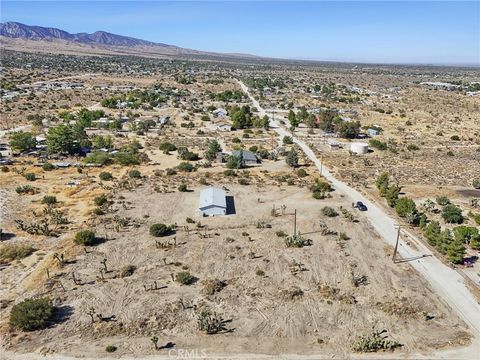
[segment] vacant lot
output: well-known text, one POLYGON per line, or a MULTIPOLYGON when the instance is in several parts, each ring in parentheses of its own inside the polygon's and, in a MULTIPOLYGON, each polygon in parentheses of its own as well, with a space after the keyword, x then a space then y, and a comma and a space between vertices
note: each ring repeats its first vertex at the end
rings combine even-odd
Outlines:
MULTIPOLYGON (((469 342, 469 336, 464 325, 437 299, 423 280, 405 263, 393 265, 389 256, 392 252, 357 213, 359 222, 349 222, 341 215, 327 218, 320 209, 324 206, 351 208, 349 204, 333 191, 330 199, 314 200, 307 189, 296 186, 253 185, 243 186, 220 182, 218 186, 226 186, 235 200, 236 215, 214 218, 201 218, 196 213, 199 186, 189 192, 158 193, 154 191, 155 178, 151 177, 130 191, 117 191, 112 197, 111 213, 129 223, 116 228, 112 225, 92 225, 105 242, 86 250, 72 245, 72 235, 52 239, 32 240, 40 251, 2 270, 3 288, 2 298, 7 305, 3 312, 4 346, 20 351, 56 352, 97 356, 109 344, 117 345, 119 354, 147 354, 155 351, 149 337, 158 335, 160 345, 171 341, 179 348, 201 348, 211 352, 257 352, 274 354, 283 353, 328 353, 345 356, 358 336, 374 327, 388 330, 390 337, 404 344, 402 352, 425 351, 469 342), (62 316, 54 327, 31 334, 7 332, 6 320, 11 300, 42 294, 52 297, 62 310, 62 316), (225 319, 226 333, 207 336, 198 330, 196 317, 204 307, 215 311, 225 319), (287 248, 283 237, 276 236, 278 231, 293 233, 293 209, 297 209, 297 227, 313 244, 302 248, 287 248), (178 224, 177 232, 166 238, 154 238, 147 232, 152 223, 178 224), (180 285, 170 277, 182 271, 189 271, 196 279, 192 285, 180 285), (221 280, 225 286, 212 294, 207 291, 206 281, 221 280), (104 318, 115 316, 111 321, 96 321, 93 325, 88 314, 91 307, 104 318), (338 234, 321 235, 321 222, 336 233, 345 232, 348 240, 340 240, 338 234), (62 268, 51 258, 53 252, 64 252, 67 262, 62 268), (136 269, 131 276, 121 278, 121 270, 132 264, 136 269), (105 258, 107 270, 103 274, 99 271, 105 258), (273 204, 280 216, 271 215, 273 204), (45 268, 49 268, 50 280, 46 276, 45 268), (353 280, 363 279, 356 287, 353 280), (186 223, 187 216, 195 223, 186 223), (156 246, 155 239, 164 244, 156 246)), ((11 201, 18 201, 17 195, 10 194, 11 201)))

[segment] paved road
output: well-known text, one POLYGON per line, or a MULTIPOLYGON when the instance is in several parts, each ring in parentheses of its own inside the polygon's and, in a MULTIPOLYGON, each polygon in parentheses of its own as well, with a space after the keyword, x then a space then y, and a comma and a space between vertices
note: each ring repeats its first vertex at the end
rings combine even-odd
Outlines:
MULTIPOLYGON (((467 288, 461 275, 438 260, 422 242, 411 234, 407 233, 408 240, 414 242, 417 250, 408 245, 403 238, 399 243, 399 255, 404 259, 411 259, 410 263, 429 283, 438 296, 448 304, 470 328, 475 338, 480 339, 480 306, 472 294, 467 288)), ((353 202, 362 201, 369 209, 364 214, 385 242, 393 246, 395 245, 397 231, 395 227, 395 220, 383 211, 381 207, 366 198, 358 191, 335 178, 325 166, 321 167, 321 162, 307 144, 293 136, 293 141, 301 148, 306 155, 317 167, 331 184, 353 202)), ((268 114, 253 97, 246 86, 242 82, 237 80, 243 90, 249 97, 262 116, 268 114)), ((270 124, 279 136, 279 141, 284 135, 292 136, 290 132, 281 127, 279 123, 271 119, 270 124)))

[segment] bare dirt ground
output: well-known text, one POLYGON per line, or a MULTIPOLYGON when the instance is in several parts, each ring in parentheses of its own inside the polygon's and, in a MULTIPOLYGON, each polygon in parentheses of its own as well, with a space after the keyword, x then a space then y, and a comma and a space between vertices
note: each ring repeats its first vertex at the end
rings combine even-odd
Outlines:
MULTIPOLYGON (((468 344, 469 338, 466 326, 439 301, 428 286, 407 263, 393 265, 389 257, 392 251, 359 214, 358 223, 347 222, 341 217, 327 218, 319 211, 324 205, 350 207, 350 203, 334 192, 332 199, 314 200, 307 189, 296 186, 253 185, 247 186, 234 185, 214 176, 207 181, 228 188, 235 201, 236 214, 220 218, 201 218, 196 213, 199 186, 187 193, 159 193, 153 190, 159 180, 152 176, 140 182, 130 191, 117 190, 113 198, 112 213, 130 220, 130 225, 115 232, 110 226, 96 225, 96 232, 109 240, 85 252, 72 244, 71 236, 45 239, 28 239, 21 234, 15 241, 29 241, 42 250, 2 270, 2 299, 7 302, 42 293, 52 296, 63 310, 63 318, 56 326, 34 333, 6 333, 2 344, 9 349, 21 352, 60 353, 81 356, 99 356, 110 343, 118 346, 118 355, 154 354, 149 337, 155 335, 165 342, 171 341, 180 349, 204 349, 209 352, 243 353, 253 351, 268 354, 294 353, 299 354, 326 353, 343 357, 350 351, 353 340, 373 326, 388 329, 390 336, 404 344, 402 352, 427 352, 449 346, 468 344), (221 314, 232 332, 205 336, 196 329, 196 309, 207 307, 221 314), (148 234, 148 225, 159 222, 180 226, 176 234, 160 241, 176 239, 177 246, 166 249, 156 249, 154 238, 148 234), (277 230, 292 233, 294 208, 298 213, 298 229, 313 241, 312 245, 299 249, 286 247, 282 238, 276 235, 277 230), (199 279, 193 285, 181 286, 171 280, 171 274, 186 270, 199 279), (215 295, 204 295, 204 281, 213 279, 225 280, 226 286, 215 295), (117 321, 91 323, 87 310, 92 307, 103 316, 116 315, 117 321), (320 235, 320 221, 337 232, 346 232, 350 239, 341 241, 337 235, 320 235), (59 268, 50 256, 61 248, 70 263, 59 268), (126 265, 134 265, 137 269, 131 277, 119 278, 119 271, 126 265), (367 276, 368 285, 356 287, 352 284, 352 273, 356 276, 367 276), (285 215, 271 217, 272 205, 286 205, 285 215), (100 278, 99 268, 104 257, 108 268, 104 282, 100 278), (201 223, 201 228, 185 222, 187 216, 201 223), (155 281, 164 289, 146 291, 155 281), (299 264, 304 270, 294 274, 290 270, 299 264), (72 272, 82 285, 73 284, 72 272), (257 228, 258 221, 272 228, 257 228), (47 279, 45 268, 49 268, 51 280, 47 279), (426 314, 432 315, 434 319, 425 321, 426 314), (51 279, 60 281, 64 289, 51 279), (20 267, 23 275, 18 279, 20 267)), ((86 187, 76 190, 75 208, 68 211, 73 214, 88 213, 82 195, 89 199, 101 192, 86 187)), ((28 204, 27 200, 9 192, 6 201, 28 204)), ((4 330, 8 307, 1 313, 4 330)), ((83 227, 82 221, 75 221, 71 229, 83 227)), ((13 217, 7 213, 3 219, 9 222, 13 217)))

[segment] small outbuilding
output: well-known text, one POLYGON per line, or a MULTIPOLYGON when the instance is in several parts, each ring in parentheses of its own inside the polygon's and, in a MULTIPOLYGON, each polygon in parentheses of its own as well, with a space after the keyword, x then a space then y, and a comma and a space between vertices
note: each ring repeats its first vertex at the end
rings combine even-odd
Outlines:
POLYGON ((215 187, 209 187, 200 191, 199 207, 198 210, 201 215, 204 216, 227 215, 226 193, 223 189, 215 187))
POLYGON ((258 157, 252 152, 247 150, 236 150, 232 152, 232 156, 234 156, 242 158, 242 165, 245 166, 251 166, 256 165, 260 162, 259 161, 258 157))
POLYGON ((359 154, 367 154, 368 152, 368 145, 367 143, 363 143, 358 142, 354 143, 351 143, 350 150, 352 153, 359 154))

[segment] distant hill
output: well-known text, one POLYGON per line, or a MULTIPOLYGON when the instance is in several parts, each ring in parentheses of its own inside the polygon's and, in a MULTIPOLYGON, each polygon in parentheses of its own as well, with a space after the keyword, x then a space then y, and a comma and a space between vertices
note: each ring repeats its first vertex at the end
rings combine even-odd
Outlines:
POLYGON ((47 27, 31 26, 15 22, 0 23, 0 44, 7 49, 30 51, 40 51, 58 53, 70 53, 93 54, 101 55, 105 54, 158 55, 183 55, 231 57, 239 57, 243 58, 254 57, 253 55, 235 54, 227 54, 208 52, 182 48, 177 46, 160 43, 156 43, 148 41, 101 31, 90 33, 77 33, 73 34, 60 29, 47 27))

